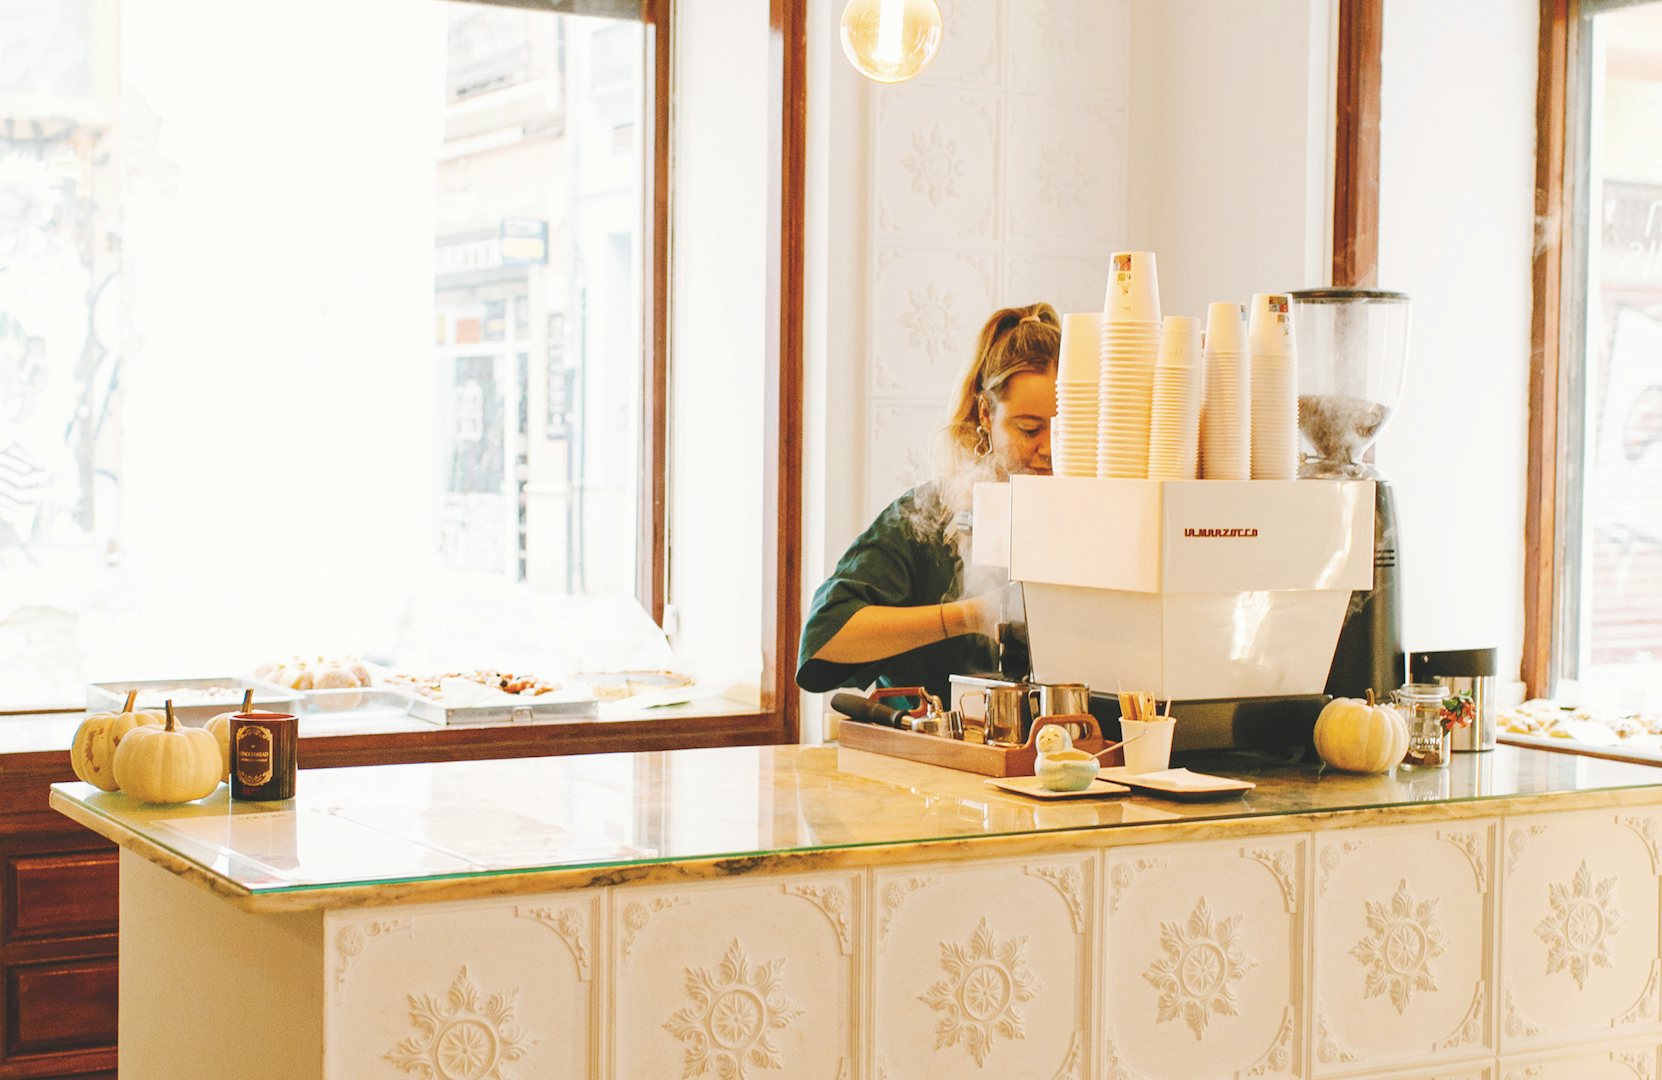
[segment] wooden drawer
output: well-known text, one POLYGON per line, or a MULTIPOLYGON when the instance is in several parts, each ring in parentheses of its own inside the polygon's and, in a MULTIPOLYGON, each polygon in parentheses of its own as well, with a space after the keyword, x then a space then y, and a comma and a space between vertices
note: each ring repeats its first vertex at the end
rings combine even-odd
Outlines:
POLYGON ((5 1032, 4 1059, 76 1049, 113 1046, 116 1040, 118 979, 116 957, 11 965, 5 971, 5 1032))
POLYGON ((114 933, 118 925, 118 856, 115 849, 46 854, 14 854, 5 860, 0 909, 4 909, 0 940, 10 943, 21 940, 114 933))

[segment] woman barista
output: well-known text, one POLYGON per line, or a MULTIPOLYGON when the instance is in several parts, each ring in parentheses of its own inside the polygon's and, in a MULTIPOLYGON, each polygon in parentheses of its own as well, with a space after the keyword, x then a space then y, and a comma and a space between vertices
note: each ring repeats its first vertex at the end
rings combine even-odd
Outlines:
POLYGON ((982 328, 974 358, 957 391, 950 421, 940 434, 934 479, 895 499, 849 548, 812 602, 800 643, 796 682, 805 690, 822 693, 838 687, 919 686, 948 701, 950 674, 997 671, 997 651, 992 639, 1001 614, 1002 587, 966 597, 964 556, 955 522, 960 511, 969 509, 974 482, 1005 479, 1013 473, 1050 474, 1050 421, 1055 411, 1055 381, 1061 322, 1051 305, 1040 303, 997 311, 982 328))

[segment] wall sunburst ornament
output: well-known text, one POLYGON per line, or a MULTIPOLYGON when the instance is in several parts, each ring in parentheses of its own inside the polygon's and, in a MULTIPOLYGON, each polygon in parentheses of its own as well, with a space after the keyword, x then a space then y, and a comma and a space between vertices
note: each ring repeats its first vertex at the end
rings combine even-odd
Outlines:
POLYGON ((982 916, 966 947, 948 941, 940 945, 941 963, 948 977, 935 983, 919 1000, 945 1014, 937 1027, 935 1046, 938 1050, 963 1041, 978 1067, 983 1065, 997 1035, 1006 1039, 1026 1039, 1023 1015, 1016 1005, 1033 999, 1041 986, 1027 966, 1027 936, 999 943, 982 916))
POLYGON ((912 152, 900 161, 911 177, 911 193, 925 196, 931 205, 938 208, 946 198, 959 198, 959 180, 966 174, 967 166, 957 140, 943 137, 938 124, 926 134, 919 132, 913 134, 912 152))
POLYGON ((1365 901, 1365 917, 1370 933, 1351 949, 1351 955, 1367 968, 1364 997, 1369 998, 1387 993, 1398 1014, 1405 1012, 1415 989, 1434 991, 1439 987, 1429 961, 1444 952, 1445 937, 1436 925, 1437 898, 1416 902, 1405 881, 1401 880, 1392 898, 1385 902, 1365 901))
POLYGON ((1238 939, 1242 916, 1237 915, 1215 922, 1205 897, 1201 897, 1185 923, 1161 922, 1161 945, 1166 955, 1145 970, 1142 977, 1159 990, 1157 1024, 1181 1017, 1199 1041, 1203 1036, 1213 1015, 1239 1015, 1233 985, 1257 964, 1240 951, 1238 939))
POLYGON ((750 1069, 771 1070, 784 1068, 773 1034, 787 1027, 800 1014, 783 996, 781 982, 784 959, 753 965, 739 941, 734 938, 714 974, 705 968, 686 968, 686 989, 694 1004, 677 1011, 663 1027, 686 1045, 682 1080, 712 1072, 723 1080, 746 1080, 750 1069))
POLYGON ((434 1080, 514 1080, 504 1066, 523 1057, 534 1041, 525 1037, 513 1019, 515 990, 484 997, 464 966, 442 999, 429 994, 412 994, 408 997, 411 1021, 418 1032, 400 1043, 383 1057, 404 1073, 434 1080))
POLYGON ((1568 968, 1579 990, 1593 967, 1610 968, 1609 940, 1620 928, 1623 918, 1610 902, 1617 878, 1605 878, 1594 884, 1587 863, 1582 860, 1570 884, 1549 884, 1549 902, 1553 910, 1535 929, 1536 934, 1548 947, 1546 975, 1568 968))

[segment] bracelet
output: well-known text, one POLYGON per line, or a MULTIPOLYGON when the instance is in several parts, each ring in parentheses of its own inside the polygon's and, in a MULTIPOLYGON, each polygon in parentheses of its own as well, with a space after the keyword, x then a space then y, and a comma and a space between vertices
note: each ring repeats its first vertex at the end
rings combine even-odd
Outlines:
POLYGON ((945 615, 945 609, 946 605, 944 602, 937 605, 937 610, 940 621, 943 641, 947 640, 952 636, 948 630, 945 615))

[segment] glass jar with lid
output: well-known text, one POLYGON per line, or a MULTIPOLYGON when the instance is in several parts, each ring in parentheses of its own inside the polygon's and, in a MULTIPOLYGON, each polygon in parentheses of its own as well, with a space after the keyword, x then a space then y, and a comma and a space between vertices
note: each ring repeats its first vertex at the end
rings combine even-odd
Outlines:
POLYGON ((1426 769, 1447 767, 1451 757, 1450 734, 1444 722, 1444 688, 1438 684, 1416 684, 1410 683, 1393 692, 1393 701, 1403 717, 1408 731, 1408 749, 1400 767, 1406 769, 1426 769))

